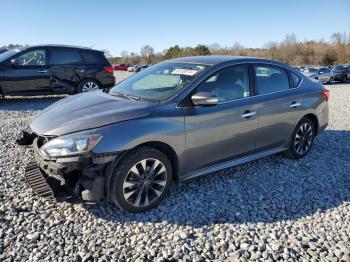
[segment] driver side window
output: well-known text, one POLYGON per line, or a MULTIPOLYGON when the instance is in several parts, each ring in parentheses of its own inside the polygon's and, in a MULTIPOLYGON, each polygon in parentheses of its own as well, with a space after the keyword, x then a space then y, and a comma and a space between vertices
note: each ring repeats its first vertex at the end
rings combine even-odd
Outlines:
POLYGON ((18 65, 21 66, 44 66, 46 62, 46 54, 45 50, 33 50, 23 54, 18 57, 17 56, 18 65))
POLYGON ((236 66, 232 66, 226 67, 216 72, 210 76, 203 82, 197 87, 197 92, 209 92, 215 94, 219 99, 219 103, 223 102, 232 101, 250 96, 249 80, 248 65, 238 65, 236 66))

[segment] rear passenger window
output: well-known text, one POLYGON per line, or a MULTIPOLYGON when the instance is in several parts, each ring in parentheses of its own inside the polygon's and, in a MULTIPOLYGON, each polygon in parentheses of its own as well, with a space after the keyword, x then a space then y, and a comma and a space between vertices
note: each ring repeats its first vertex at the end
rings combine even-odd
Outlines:
POLYGON ((56 65, 63 64, 70 64, 79 63, 81 62, 81 58, 79 54, 76 50, 65 50, 55 49, 50 52, 50 64, 56 65))
POLYGON ((100 54, 96 52, 82 52, 80 53, 85 63, 90 64, 103 64, 107 63, 107 62, 105 58, 102 53, 100 54))
POLYGON ((294 88, 299 86, 300 83, 302 78, 298 75, 292 72, 290 72, 293 84, 293 86, 294 88))
POLYGON ((275 67, 277 66, 263 65, 256 65, 255 67, 254 65, 254 70, 256 78, 256 85, 258 94, 266 94, 281 91, 288 90, 289 88, 289 81, 288 76, 286 72, 283 68, 275 67))
POLYGON ((90 64, 98 64, 99 62, 98 56, 97 58, 96 55, 92 53, 88 52, 81 52, 81 56, 82 56, 85 63, 90 64))

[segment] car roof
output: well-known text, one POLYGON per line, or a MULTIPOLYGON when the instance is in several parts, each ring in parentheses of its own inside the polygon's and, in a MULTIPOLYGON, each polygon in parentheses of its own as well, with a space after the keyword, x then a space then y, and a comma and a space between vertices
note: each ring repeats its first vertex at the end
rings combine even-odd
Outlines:
POLYGON ((207 56, 198 56, 182 57, 169 60, 167 61, 182 63, 194 63, 210 65, 216 65, 227 62, 239 61, 240 62, 250 62, 248 61, 260 63, 261 62, 273 63, 278 64, 282 64, 282 63, 269 59, 253 57, 243 56, 236 56, 214 55, 209 55, 207 56))
POLYGON ((43 45, 38 45, 26 46, 21 49, 23 50, 27 49, 40 48, 50 47, 65 48, 79 49, 83 50, 92 51, 102 52, 102 51, 89 48, 89 47, 76 46, 72 45, 68 45, 50 44, 41 44, 43 45))

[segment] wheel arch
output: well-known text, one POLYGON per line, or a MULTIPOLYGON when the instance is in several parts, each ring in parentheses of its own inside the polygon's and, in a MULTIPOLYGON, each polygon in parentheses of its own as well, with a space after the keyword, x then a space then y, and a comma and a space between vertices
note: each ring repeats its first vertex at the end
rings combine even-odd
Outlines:
POLYGON ((160 151, 161 152, 167 156, 171 164, 173 173, 173 180, 177 182, 179 178, 178 177, 179 164, 179 160, 177 155, 175 151, 171 146, 166 143, 158 141, 149 141, 151 142, 146 142, 139 145, 134 148, 135 149, 144 146, 148 146, 160 151))
POLYGON ((318 119, 316 115, 312 113, 310 113, 305 115, 300 119, 305 118, 307 118, 311 120, 314 126, 315 132, 315 137, 317 136, 319 127, 319 123, 318 119))

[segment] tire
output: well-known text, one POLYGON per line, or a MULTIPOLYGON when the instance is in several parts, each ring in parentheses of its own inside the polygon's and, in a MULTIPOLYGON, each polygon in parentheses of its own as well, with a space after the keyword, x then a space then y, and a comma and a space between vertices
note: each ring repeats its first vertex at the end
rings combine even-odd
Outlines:
POLYGON ((300 120, 292 134, 291 139, 289 150, 285 151, 285 156, 292 159, 299 159, 304 157, 310 150, 312 146, 315 135, 315 130, 313 122, 308 118, 304 118, 300 120), (304 137, 303 140, 299 137, 304 137))
POLYGON ((345 75, 343 75, 342 79, 342 83, 346 83, 347 81, 347 76, 345 75))
POLYGON ((120 163, 115 169, 113 173, 109 187, 110 189, 110 197, 114 204, 126 212, 135 213, 147 211, 159 205, 159 204, 169 191, 172 181, 172 167, 168 158, 161 152, 151 147, 144 146, 131 151, 122 159, 120 163), (143 172, 144 170, 149 171, 148 175, 143 172), (152 175, 151 170, 155 171, 152 175))
POLYGON ((96 80, 90 79, 86 79, 82 81, 78 85, 76 93, 81 93, 91 91, 95 91, 100 89, 101 87, 100 82, 99 84, 96 80))
POLYGON ((334 82, 333 76, 332 78, 331 76, 328 82, 329 84, 333 84, 334 82))

